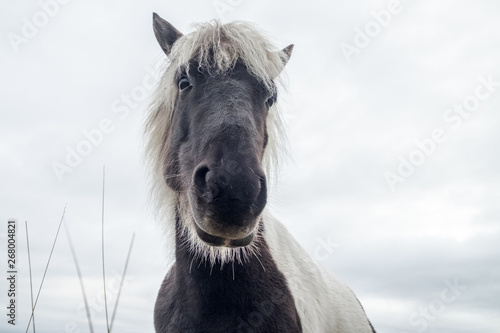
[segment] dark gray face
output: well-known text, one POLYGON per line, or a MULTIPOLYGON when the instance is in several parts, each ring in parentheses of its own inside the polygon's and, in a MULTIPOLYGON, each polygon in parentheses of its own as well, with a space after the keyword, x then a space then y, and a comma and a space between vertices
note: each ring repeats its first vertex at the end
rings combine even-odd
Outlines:
POLYGON ((237 63, 233 70, 223 75, 212 76, 204 69, 193 63, 187 72, 179 70, 176 80, 179 92, 176 106, 172 121, 172 131, 170 137, 166 174, 168 184, 175 190, 188 196, 199 237, 206 242, 214 245, 243 246, 251 242, 259 217, 265 206, 267 196, 265 175, 261 167, 264 150, 267 142, 266 119, 269 108, 275 102, 275 96, 264 88, 247 70, 243 63, 237 63))
MULTIPOLYGON (((163 154, 165 180, 170 188, 179 193, 183 204, 183 214, 188 214, 194 217, 194 225, 198 236, 206 243, 217 246, 246 246, 252 241, 263 210, 266 204, 267 194, 266 179, 262 167, 262 160, 267 142, 266 120, 269 109, 276 101, 275 89, 263 84, 250 73, 242 61, 237 61, 235 65, 224 73, 209 66, 211 62, 204 59, 202 66, 193 59, 187 68, 178 68, 173 84, 177 87, 178 91, 174 110, 166 131, 163 154)), ((154 13, 153 24, 155 35, 165 54, 169 57, 175 42, 184 36, 168 22, 154 13)), ((293 44, 274 54, 286 65, 293 48, 293 44)), ((216 54, 219 49, 212 49, 207 54, 216 54)))

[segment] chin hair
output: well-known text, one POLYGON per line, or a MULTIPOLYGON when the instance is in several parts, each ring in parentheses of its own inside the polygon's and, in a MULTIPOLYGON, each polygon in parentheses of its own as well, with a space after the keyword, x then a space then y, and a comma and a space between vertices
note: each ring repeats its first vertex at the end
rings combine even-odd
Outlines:
POLYGON ((179 236, 183 243, 179 245, 187 248, 194 256, 192 264, 200 265, 209 263, 212 267, 218 263, 222 268, 224 264, 232 263, 244 264, 252 256, 259 258, 260 253, 256 244, 259 243, 262 232, 261 220, 256 227, 254 239, 249 245, 240 247, 213 246, 206 243, 199 238, 195 229, 195 221, 191 206, 188 199, 180 195, 177 214, 180 221, 181 227, 179 236))

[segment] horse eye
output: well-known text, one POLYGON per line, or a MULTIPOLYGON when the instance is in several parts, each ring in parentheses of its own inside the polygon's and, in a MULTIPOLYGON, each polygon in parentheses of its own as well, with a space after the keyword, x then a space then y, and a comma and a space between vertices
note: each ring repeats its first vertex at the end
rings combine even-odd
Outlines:
POLYGON ((179 79, 178 84, 179 90, 182 91, 186 89, 191 86, 191 83, 187 77, 183 76, 179 79))
POLYGON ((272 107, 275 102, 275 98, 273 97, 269 97, 271 98, 267 99, 266 104, 269 108, 272 107))

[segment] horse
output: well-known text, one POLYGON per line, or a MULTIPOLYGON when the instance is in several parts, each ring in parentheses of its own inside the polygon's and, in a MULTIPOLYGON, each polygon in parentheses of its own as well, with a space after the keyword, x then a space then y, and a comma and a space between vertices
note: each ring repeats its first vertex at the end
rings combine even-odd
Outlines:
POLYGON ((354 333, 375 332, 356 296, 347 286, 318 266, 278 220, 266 208, 269 183, 278 160, 284 137, 282 122, 277 106, 277 89, 282 72, 292 53, 293 44, 281 49, 276 49, 254 25, 244 22, 222 23, 218 21, 198 24, 194 32, 184 35, 170 23, 153 12, 153 28, 155 36, 168 61, 153 97, 145 124, 146 149, 145 154, 150 171, 153 198, 156 203, 157 214, 166 232, 168 242, 175 245, 175 261, 161 284, 154 309, 154 324, 156 332, 221 332, 354 333))

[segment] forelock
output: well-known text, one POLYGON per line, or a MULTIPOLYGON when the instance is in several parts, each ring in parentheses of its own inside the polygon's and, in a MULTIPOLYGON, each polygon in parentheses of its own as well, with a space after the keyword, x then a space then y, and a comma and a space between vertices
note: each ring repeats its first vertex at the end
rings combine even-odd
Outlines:
POLYGON ((222 25, 218 20, 207 23, 200 23, 195 26, 196 30, 182 37, 175 43, 170 55, 171 66, 188 70, 189 63, 193 61, 211 75, 221 75, 231 70, 235 65, 239 60, 246 66, 250 73, 258 79, 268 90, 273 91, 275 86, 273 82, 278 77, 284 66, 278 50, 251 24, 244 22, 233 22, 222 25))

